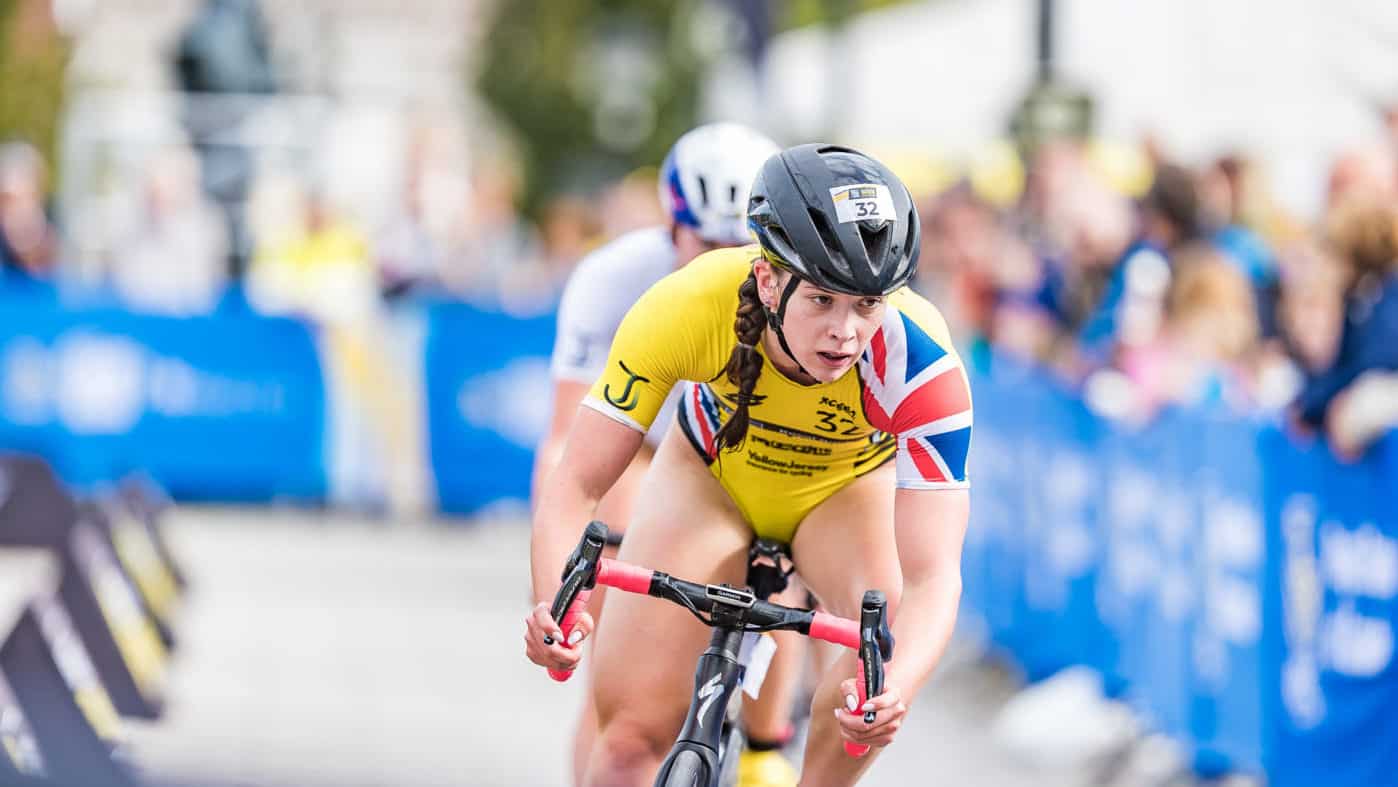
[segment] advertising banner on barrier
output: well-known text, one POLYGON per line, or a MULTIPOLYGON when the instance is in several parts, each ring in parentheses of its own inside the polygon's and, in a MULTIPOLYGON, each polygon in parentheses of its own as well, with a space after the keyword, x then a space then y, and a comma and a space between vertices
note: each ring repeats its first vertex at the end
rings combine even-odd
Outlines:
POLYGON ((1322 446, 1296 447, 1280 435, 1270 435, 1266 446, 1269 547, 1278 564, 1271 575, 1269 604, 1278 652, 1269 679, 1278 738, 1270 775, 1278 787, 1322 784, 1342 787, 1391 783, 1398 772, 1398 714, 1398 661, 1395 657, 1395 629, 1398 625, 1398 441, 1393 435, 1373 450, 1364 463, 1340 464, 1322 446))
POLYGON ((976 444, 972 454, 974 506, 964 559, 965 603, 969 618, 983 622, 994 643, 1009 651, 1032 680, 1072 663, 1101 669, 1109 691, 1129 700, 1149 728, 1179 740, 1200 774, 1265 770, 1274 785, 1365 785, 1387 783, 1398 769, 1398 719, 1390 710, 1398 701, 1394 630, 1398 625, 1398 438, 1391 437, 1358 463, 1340 463, 1320 444, 1300 447, 1278 430, 1209 409, 1168 413, 1146 427, 1131 430, 1097 419, 1045 375, 997 360, 972 378, 977 408, 976 444))
POLYGON ((521 507, 528 498, 534 450, 544 435, 551 412, 551 383, 549 361, 555 328, 553 316, 523 319, 459 304, 440 304, 430 307, 425 348, 426 395, 431 464, 441 510, 453 513, 472 513, 503 501, 516 501, 521 507))
POLYGON ((325 490, 323 447, 325 397, 315 342, 301 323, 233 311, 206 318, 168 319, 108 309, 65 310, 45 301, 9 295, 0 299, 0 447, 37 453, 49 458, 65 479, 82 484, 112 479, 142 469, 177 497, 229 500, 262 500, 278 497, 321 499, 325 490))

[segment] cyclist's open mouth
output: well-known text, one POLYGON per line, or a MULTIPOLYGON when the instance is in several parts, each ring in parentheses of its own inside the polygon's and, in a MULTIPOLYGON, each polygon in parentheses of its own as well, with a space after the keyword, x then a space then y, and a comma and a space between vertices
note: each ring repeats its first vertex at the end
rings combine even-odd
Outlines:
POLYGON ((838 353, 819 351, 817 354, 826 365, 832 368, 838 368, 844 366, 853 356, 849 353, 838 353))

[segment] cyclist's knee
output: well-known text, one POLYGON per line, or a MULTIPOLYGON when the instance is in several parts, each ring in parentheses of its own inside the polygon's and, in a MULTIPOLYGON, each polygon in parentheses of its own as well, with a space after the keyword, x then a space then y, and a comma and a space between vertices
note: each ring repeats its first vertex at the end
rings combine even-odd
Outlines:
POLYGON ((639 722, 625 719, 614 719, 605 724, 599 731, 592 756, 589 771, 595 783, 607 783, 608 778, 621 783, 628 783, 624 775, 638 774, 649 775, 658 765, 673 743, 673 734, 667 736, 639 722))

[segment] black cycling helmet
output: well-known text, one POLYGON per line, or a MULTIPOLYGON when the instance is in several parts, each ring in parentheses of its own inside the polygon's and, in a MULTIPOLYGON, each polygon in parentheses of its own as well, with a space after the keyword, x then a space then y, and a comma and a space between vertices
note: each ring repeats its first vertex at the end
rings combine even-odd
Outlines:
POLYGON ((853 149, 827 144, 806 144, 787 149, 766 159, 752 186, 748 206, 748 222, 767 260, 826 290, 855 295, 886 295, 905 285, 915 273, 920 245, 920 223, 906 186, 885 165, 853 149))

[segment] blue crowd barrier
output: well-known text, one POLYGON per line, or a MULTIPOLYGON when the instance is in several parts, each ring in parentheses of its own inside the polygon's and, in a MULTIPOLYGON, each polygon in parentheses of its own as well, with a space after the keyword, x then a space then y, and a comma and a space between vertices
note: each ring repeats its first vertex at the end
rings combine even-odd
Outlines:
MULTIPOLYGON (((1340 463, 1320 445, 1299 445, 1271 426, 1208 410, 1175 411, 1133 431, 1097 419, 1073 393, 1037 369, 993 357, 971 374, 978 418, 971 467, 975 493, 964 558, 964 617, 979 620, 996 650, 1016 660, 1032 681, 1074 664, 1099 670, 1109 693, 1130 703, 1152 727, 1183 742, 1200 772, 1263 771, 1274 786, 1385 784, 1398 769, 1398 702, 1394 636, 1398 615, 1398 438, 1388 438, 1357 464, 1340 463)), ((261 500, 282 497, 326 500, 330 375, 315 334, 303 324, 228 307, 206 318, 178 320, 131 314, 109 306, 70 307, 49 293, 0 292, 0 448, 41 454, 71 483, 88 484, 142 470, 180 499, 261 500)), ((533 451, 550 417, 548 359, 555 325, 552 316, 523 319, 460 304, 420 303, 423 329, 403 353, 419 358, 426 463, 441 510, 467 514, 528 497, 533 451)))
POLYGON ((555 328, 554 315, 524 319, 460 304, 442 303, 429 306, 424 350, 429 451, 438 505, 444 512, 473 513, 504 500, 524 501, 528 498, 534 450, 545 431, 551 412, 551 380, 548 369, 555 328))
POLYGON ((135 314, 107 306, 68 307, 49 296, 7 292, 0 296, 0 447, 43 455, 67 481, 81 487, 142 471, 179 498, 249 501, 283 497, 316 499, 325 495, 324 450, 325 393, 315 341, 306 327, 291 320, 267 318, 237 311, 186 320, 135 314))
POLYGON ((965 615, 981 622, 995 648, 1019 663, 1032 681, 1074 664, 1099 670, 1110 693, 1129 702, 1152 728, 1183 743, 1199 773, 1265 772, 1272 785, 1369 785, 1390 782, 1397 771, 1398 677, 1393 635, 1398 616, 1398 438, 1389 438, 1359 464, 1341 464, 1320 445, 1300 447, 1274 427, 1207 410, 1173 412, 1136 431, 1096 419, 1074 396, 1042 372, 995 358, 972 376, 978 420, 971 466, 975 495, 964 560, 965 615))

